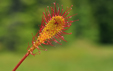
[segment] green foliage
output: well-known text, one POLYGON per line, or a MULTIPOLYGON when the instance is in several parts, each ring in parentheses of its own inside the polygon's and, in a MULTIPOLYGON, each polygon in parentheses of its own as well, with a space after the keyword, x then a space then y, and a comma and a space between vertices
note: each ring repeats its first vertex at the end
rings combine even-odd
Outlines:
MULTIPOLYGON (((39 25, 41 24, 42 14, 47 6, 51 6, 51 3, 55 2, 55 0, 1 0, 0 3, 0 51, 1 51, 5 50, 16 51, 14 50, 24 52, 26 49, 28 45, 28 42, 31 43, 32 37, 31 33, 33 33, 35 35, 39 29, 39 25)), ((108 1, 94 0, 58 0, 56 1, 59 5, 63 5, 63 7, 65 10, 67 6, 69 6, 73 5, 73 8, 69 15, 75 14, 77 13, 79 14, 74 17, 71 19, 75 20, 79 19, 79 21, 72 23, 72 25, 70 29, 66 32, 72 32, 72 35, 67 35, 64 37, 68 42, 69 44, 72 43, 75 38, 86 38, 95 42, 110 43, 112 44, 113 42, 113 21, 112 22, 113 16, 113 10, 112 1, 108 1)))

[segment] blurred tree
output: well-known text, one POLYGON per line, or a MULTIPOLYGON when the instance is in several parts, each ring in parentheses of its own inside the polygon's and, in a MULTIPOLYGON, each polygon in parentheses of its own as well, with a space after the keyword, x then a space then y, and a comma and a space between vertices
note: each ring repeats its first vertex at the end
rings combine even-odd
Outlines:
POLYGON ((99 41, 99 42, 104 44, 105 43, 113 44, 113 26, 112 22, 113 24, 112 18, 113 20, 113 8, 112 4, 113 2, 112 0, 108 1, 104 0, 105 1, 99 0, 71 0, 73 1, 73 5, 77 5, 76 6, 77 9, 74 9, 76 13, 77 11, 79 15, 76 16, 80 19, 78 20, 80 20, 78 24, 76 24, 76 29, 75 27, 76 35, 77 37, 81 37, 95 40, 97 41, 95 42, 99 41))
POLYGON ((79 38, 85 38, 89 39, 93 41, 98 41, 98 35, 99 33, 98 30, 99 32, 98 25, 94 23, 96 23, 93 15, 91 14, 93 14, 92 11, 92 7, 90 5, 89 0, 72 0, 72 2, 74 6, 75 9, 73 9, 75 14, 75 12, 79 14, 73 18, 78 19, 79 19, 79 22, 75 25, 76 29, 75 27, 76 37, 79 38))
POLYGON ((21 26, 20 25, 19 22, 15 22, 15 23, 10 24, 7 29, 7 35, 6 35, 2 37, 2 41, 3 41, 5 46, 6 46, 7 49, 13 51, 17 49, 15 48, 17 43, 19 43, 19 36, 17 34, 17 28, 21 26))
POLYGON ((104 43, 109 44, 113 44, 113 20, 112 22, 113 18, 113 5, 112 7, 113 0, 107 0, 109 1, 103 0, 105 1, 99 0, 90 0, 91 5, 93 9, 92 8, 93 12, 92 10, 94 16, 97 21, 97 23, 99 27, 99 38, 100 42, 106 44, 104 43))

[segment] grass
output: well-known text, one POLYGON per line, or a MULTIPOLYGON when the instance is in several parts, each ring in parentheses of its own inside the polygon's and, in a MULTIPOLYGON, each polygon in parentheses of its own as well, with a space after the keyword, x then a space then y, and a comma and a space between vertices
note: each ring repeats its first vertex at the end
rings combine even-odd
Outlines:
MULTIPOLYGON (((113 71, 113 48, 109 48, 112 47, 113 47, 113 46, 109 46, 95 45, 85 40, 84 42, 84 40, 80 40, 75 42, 74 42, 70 45, 65 48, 59 47, 58 48, 48 49, 48 51, 42 51, 41 55, 36 55, 35 57, 31 55, 23 62, 17 70, 18 71, 113 71)), ((20 59, 22 58, 24 54, 16 54, 14 53, 8 52, 6 53, 0 53, 0 71, 11 71, 20 59)), ((64 43, 63 45, 65 45, 64 43)))

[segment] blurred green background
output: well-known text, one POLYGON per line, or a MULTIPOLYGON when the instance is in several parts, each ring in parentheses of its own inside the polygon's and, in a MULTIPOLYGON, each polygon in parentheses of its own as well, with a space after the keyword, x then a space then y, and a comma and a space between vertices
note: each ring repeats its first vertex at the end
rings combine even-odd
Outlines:
MULTIPOLYGON (((61 41, 62 45, 61 45, 54 43, 52 43, 56 46, 54 47, 48 45, 44 45, 44 47, 49 50, 47 51, 41 51, 41 55, 36 55, 35 57, 31 55, 23 62, 17 70, 18 71, 113 71, 113 4, 112 6, 113 0, 56 0, 59 5, 63 5, 64 10, 68 6, 74 5, 73 6, 72 10, 69 15, 75 14, 77 13, 79 14, 73 17, 72 16, 72 20, 76 20, 79 19, 79 21, 73 22, 71 28, 66 32, 72 32, 72 35, 65 35, 64 37, 68 42, 61 41)), ((55 0, 0 0, 0 71, 11 71, 23 56, 27 51, 28 43, 29 42, 30 44, 32 40, 32 36, 31 33, 36 34, 39 29, 39 25, 41 24, 42 14, 47 6, 51 6, 51 5, 55 0)), ((33 51, 37 53, 37 50, 33 51)))

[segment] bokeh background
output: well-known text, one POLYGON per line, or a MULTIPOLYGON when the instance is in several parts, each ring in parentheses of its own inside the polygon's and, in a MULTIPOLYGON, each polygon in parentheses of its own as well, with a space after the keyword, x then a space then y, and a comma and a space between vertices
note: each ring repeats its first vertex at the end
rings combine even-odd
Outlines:
MULTIPOLYGON (((75 14, 77 13, 79 14, 73 17, 72 16, 72 20, 76 20, 79 19, 79 21, 73 22, 71 28, 66 32, 72 32, 72 35, 66 35, 64 36, 65 38, 68 42, 61 41, 62 45, 61 45, 54 43, 55 47, 52 47, 48 45, 44 46, 49 51, 41 51, 41 54, 34 57, 34 56, 30 55, 20 66, 17 70, 18 71, 113 71, 113 4, 113 0, 56 0, 59 5, 63 5, 64 10, 68 6, 74 5, 73 6, 72 10, 69 15, 75 14)), ((47 6, 51 6, 51 5, 55 0, 0 0, 0 71, 11 71, 23 56, 27 51, 28 43, 29 42, 30 44, 32 40, 32 36, 31 33, 36 34, 39 29, 39 25, 41 24, 42 14, 47 6)), ((33 51, 37 53, 37 50, 33 51)))

